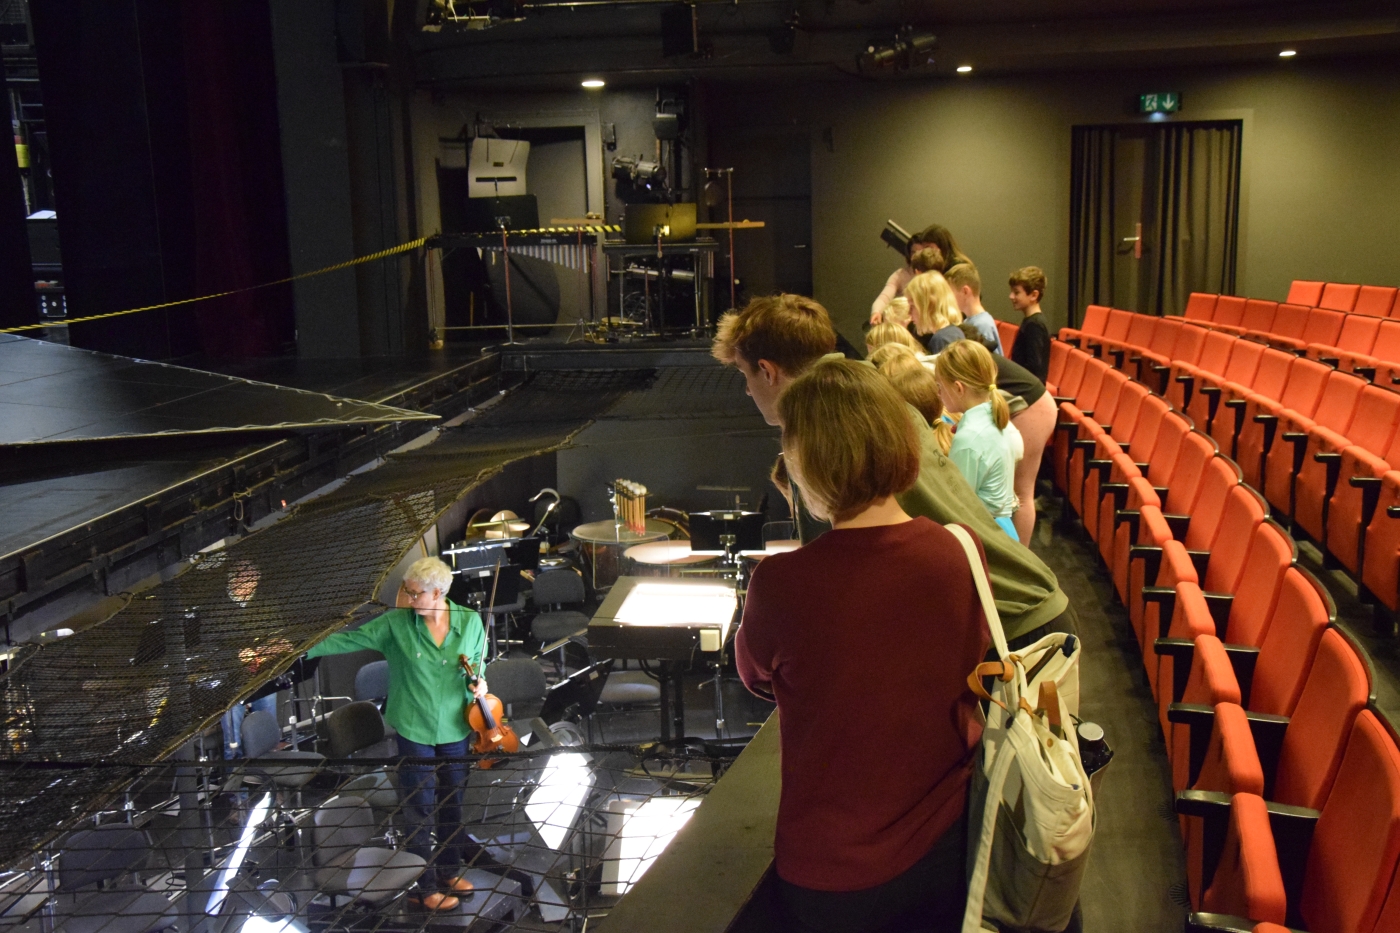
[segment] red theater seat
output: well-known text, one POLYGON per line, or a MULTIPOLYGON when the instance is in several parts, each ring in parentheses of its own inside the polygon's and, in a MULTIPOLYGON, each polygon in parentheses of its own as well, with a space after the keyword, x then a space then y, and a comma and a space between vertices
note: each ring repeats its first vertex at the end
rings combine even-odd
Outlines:
POLYGON ((1304 346, 1316 344, 1330 346, 1337 346, 1347 315, 1340 312, 1318 308, 1310 310, 1304 330, 1300 339, 1304 346))
POLYGON ((1267 334, 1271 332, 1279 303, 1261 299, 1234 299, 1238 302, 1239 316, 1238 326, 1234 329, 1241 335, 1247 333, 1267 334))
POLYGON ((1352 477, 1371 477, 1378 484, 1380 475, 1392 467, 1385 459, 1400 417, 1400 395, 1369 385, 1362 389, 1349 425, 1334 430, 1322 422, 1309 429, 1307 447, 1295 482, 1293 518, 1297 525, 1352 571, 1356 572, 1357 537, 1362 524, 1363 488, 1369 480, 1352 483, 1352 477))
POLYGON ((1384 318, 1391 315, 1397 292, 1396 287, 1361 286, 1352 313, 1358 315, 1371 316, 1384 318))
MULTIPOLYGON (((1223 386, 1231 382, 1246 387, 1253 382, 1261 359, 1266 349, 1263 345, 1237 338, 1232 345, 1230 358, 1222 377, 1216 377, 1206 373, 1198 373, 1187 412, 1197 425, 1220 441, 1214 430, 1214 422, 1220 410, 1223 386)), ((1233 431, 1234 413, 1225 408, 1225 421, 1221 424, 1230 424, 1233 431)), ((1227 435, 1221 449, 1228 449, 1232 435, 1227 435)))
POLYGON ((1277 439, 1276 429, 1283 411, 1289 410, 1310 418, 1320 402, 1331 369, 1313 360, 1294 358, 1289 367, 1286 385, 1279 394, 1267 394, 1257 385, 1245 398, 1244 414, 1235 445, 1235 459, 1240 465, 1246 481, 1268 496, 1270 492, 1265 488, 1264 459, 1277 439))
POLYGON ((1085 337, 1103 335, 1106 327, 1110 311, 1109 307, 1091 304, 1086 307, 1083 321, 1078 328, 1065 327, 1060 330, 1059 339, 1067 342, 1074 346, 1082 346, 1082 342, 1085 337))
MULTIPOLYGON (((1231 797, 1194 792, 1178 800, 1177 811, 1219 821, 1221 808, 1229 807, 1222 847, 1205 846, 1202 875, 1208 884, 1201 906, 1235 924, 1255 922, 1281 923, 1322 933, 1389 933, 1398 916, 1393 880, 1400 857, 1400 755, 1394 737, 1371 710, 1362 710, 1355 718, 1335 782, 1320 811, 1265 803, 1255 795, 1238 794, 1231 797), (1279 915, 1278 886, 1282 881, 1285 913, 1279 915)), ((1192 915, 1187 929, 1220 928, 1209 915, 1192 915)))
POLYGON ((1248 384, 1228 381, 1221 386, 1220 404, 1210 425, 1210 432, 1222 449, 1229 451, 1232 458, 1238 460, 1238 438, 1247 422, 1246 411, 1248 400, 1253 394, 1275 399, 1281 397, 1296 358, 1282 351, 1267 348, 1262 351, 1253 377, 1248 384))
POLYGON ((1347 315, 1335 343, 1331 344, 1312 343, 1306 349, 1306 356, 1345 371, 1351 371, 1352 360, 1369 357, 1382 322, 1379 318, 1354 315, 1347 315))
POLYGON ((1178 359, 1171 362, 1166 389, 1164 395, 1176 408, 1191 413, 1194 421, 1203 428, 1208 419, 1205 415, 1207 407, 1203 401, 1199 406, 1199 415, 1193 413, 1192 403, 1196 401, 1194 388, 1197 375, 1202 374, 1223 378, 1226 371, 1232 350, 1238 341, 1234 336, 1219 332, 1213 332, 1205 335, 1199 356, 1194 363, 1178 359))
POLYGON ((1302 350, 1307 344, 1303 338, 1313 309, 1301 306, 1286 304, 1279 304, 1276 310, 1271 328, 1267 332, 1249 331, 1248 335, 1253 339, 1259 340, 1277 348, 1293 351, 1302 350))
POLYGON ((1317 306, 1320 302, 1325 283, 1320 281, 1294 280, 1291 284, 1286 300, 1287 303, 1312 307, 1317 306))
POLYGON ((1194 292, 1189 295, 1183 314, 1185 319, 1200 322, 1213 322, 1218 295, 1213 294, 1199 293, 1194 292))
POLYGON ((996 323, 997 330, 1001 340, 1003 351, 1006 357, 1010 357, 1013 351, 1014 344, 1019 330, 1019 326, 1003 321, 997 320, 996 323))
POLYGON ((1316 307, 1350 313, 1355 306, 1359 297, 1360 286, 1352 284, 1326 283, 1316 307))
MULTIPOLYGON (((1368 385, 1358 377, 1334 371, 1327 374, 1323 390, 1314 410, 1308 414, 1290 409, 1279 410, 1275 444, 1266 453, 1264 486, 1267 500, 1287 517, 1291 525, 1295 504, 1296 479, 1302 469, 1314 428, 1331 432, 1333 441, 1347 437, 1362 389, 1368 385)), ((1318 434, 1319 443, 1324 435, 1318 434)))

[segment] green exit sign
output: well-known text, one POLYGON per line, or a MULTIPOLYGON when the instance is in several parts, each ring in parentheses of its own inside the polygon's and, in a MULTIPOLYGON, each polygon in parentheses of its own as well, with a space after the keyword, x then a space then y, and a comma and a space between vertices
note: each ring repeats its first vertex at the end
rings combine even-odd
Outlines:
POLYGON ((1180 94, 1175 92, 1162 92, 1139 95, 1139 112, 1144 114, 1157 113, 1172 113, 1177 112, 1180 106, 1180 94))

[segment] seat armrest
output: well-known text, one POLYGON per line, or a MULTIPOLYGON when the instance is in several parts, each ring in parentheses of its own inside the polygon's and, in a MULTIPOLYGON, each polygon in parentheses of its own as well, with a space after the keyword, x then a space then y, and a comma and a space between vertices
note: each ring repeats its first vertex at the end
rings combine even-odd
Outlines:
POLYGON ((1325 492, 1324 501, 1330 500, 1335 491, 1340 472, 1341 453, 1332 451, 1315 451, 1313 460, 1324 465, 1324 483, 1325 492))
POLYGON ((1172 703, 1180 702, 1188 679, 1194 656, 1194 639, 1159 638, 1154 641, 1154 652, 1160 656, 1171 656, 1174 661, 1173 668, 1172 703))
MULTIPOLYGON (((1145 585, 1151 586, 1155 584, 1160 568, 1162 557, 1162 547, 1147 545, 1130 545, 1129 552, 1129 561, 1144 560, 1144 571, 1143 580, 1145 585)), ((1136 538, 1138 526, 1139 512, 1127 510, 1119 510, 1116 514, 1121 521, 1130 521, 1130 541, 1136 538)))
POLYGON ((1386 512, 1387 516, 1391 518, 1400 518, 1400 506, 1388 506, 1386 512))
POLYGON ((1190 525, 1191 516, 1187 515, 1180 515, 1163 513, 1162 517, 1167 524, 1174 538, 1179 541, 1183 539, 1190 525))
POLYGON ((1071 449, 1087 449, 1091 450, 1097 446, 1097 438, 1076 438, 1070 442, 1071 449))
POLYGON ((1070 397, 1052 396, 1052 400, 1056 405, 1057 407, 1062 404, 1072 404, 1076 401, 1074 397, 1070 397))
MULTIPOLYGON (((1360 526, 1363 530, 1368 527, 1374 515, 1382 485, 1381 478, 1366 476, 1353 476, 1348 479, 1349 485, 1362 490, 1362 509, 1360 526)), ((1396 514, 1389 517, 1397 517, 1396 514)))
POLYGON ((1202 594, 1215 624, 1217 637, 1224 641, 1228 625, 1229 616, 1233 605, 1234 594, 1202 591, 1202 594))
POLYGON ((1353 374, 1357 375, 1369 382, 1374 383, 1376 368, 1368 366, 1358 366, 1354 365, 1352 369, 1353 374))
POLYGON ((1205 395, 1212 395, 1217 396, 1221 394, 1223 390, 1219 385, 1208 384, 1200 387, 1196 390, 1205 395))
POLYGON ((1244 408, 1247 403, 1245 399, 1232 398, 1225 401, 1226 406, 1232 408, 1244 408))
POLYGON ((1233 915, 1199 912, 1188 915, 1185 927, 1186 933, 1251 933, 1258 924, 1253 920, 1233 915))
POLYGON ((1241 705, 1247 709, 1249 705, 1253 674, 1259 658, 1260 648, 1253 646, 1249 646, 1225 644, 1224 648, 1233 668, 1240 689, 1241 705))
POLYGON ((1126 483, 1114 483, 1106 482, 1100 484, 1100 491, 1101 495, 1106 493, 1114 496, 1114 503, 1115 529, 1122 507, 1125 503, 1129 488, 1126 483))
POLYGON ((1210 551, 1194 551, 1188 550, 1187 553, 1189 558, 1192 562, 1198 580, 1205 580, 1209 565, 1210 551))
MULTIPOLYGON (((1219 792, 1188 789, 1179 793, 1174 802, 1175 811, 1182 816, 1196 817, 1202 820, 1201 873, 1201 887, 1204 891, 1213 880, 1223 852, 1228 830, 1231 811, 1231 795, 1219 792)), ((1253 925, 1238 928, 1244 931, 1253 931, 1253 925)))
POLYGON ((1141 593, 1144 604, 1155 604, 1159 606, 1159 626, 1163 638, 1169 629, 1169 623, 1174 613, 1176 590, 1171 587, 1159 587, 1151 585, 1145 585, 1142 589, 1141 593))
POLYGON ((1320 356, 1316 359, 1322 363, 1330 366, 1334 369, 1338 368, 1340 360, 1340 358, 1335 356, 1320 356))
POLYGON ((1246 711, 1246 718, 1249 725, 1265 781, 1265 799, 1271 799, 1283 742, 1290 719, 1287 717, 1246 711))
POLYGON ((1192 786, 1196 783, 1208 749, 1214 725, 1215 716, 1214 707, 1205 705, 1178 703, 1170 704, 1167 713, 1170 723, 1185 725, 1189 728, 1189 754, 1187 787, 1192 786))
POLYGON ((1114 368, 1121 370, 1122 368, 1123 360, 1126 352, 1123 348, 1117 347, 1108 351, 1108 355, 1114 358, 1114 368))
POLYGON ((1111 475, 1112 460, 1104 459, 1088 459, 1085 464, 1086 473, 1092 470, 1098 472, 1100 484, 1099 488, 1101 495, 1104 491, 1104 485, 1111 475))
POLYGON ((1283 879, 1287 904, 1300 904, 1307 861, 1316 824, 1320 814, 1318 810, 1269 802, 1267 807, 1281 874, 1283 879))

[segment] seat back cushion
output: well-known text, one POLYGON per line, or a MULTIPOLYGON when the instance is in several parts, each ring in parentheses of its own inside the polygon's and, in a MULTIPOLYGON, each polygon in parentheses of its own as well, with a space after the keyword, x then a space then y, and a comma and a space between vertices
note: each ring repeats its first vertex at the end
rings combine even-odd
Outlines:
POLYGON ((1325 283, 1320 281, 1302 280, 1294 280, 1291 284, 1286 300, 1289 303, 1310 306, 1317 306, 1320 302, 1325 283))
POLYGON ((1352 310, 1352 314, 1384 318, 1391 314, 1397 291, 1396 287, 1370 286, 1362 285, 1359 290, 1357 300, 1352 310))
POLYGON ((1352 353, 1368 354, 1374 345, 1377 333, 1382 322, 1379 317, 1368 317, 1356 314, 1347 315, 1334 346, 1352 353))
MULTIPOLYGON (((1206 465, 1196 500, 1191 513, 1191 520, 1182 543, 1190 550, 1210 550, 1222 523, 1226 503, 1232 491, 1241 481, 1234 463, 1225 457, 1213 457, 1206 465)), ((1237 542, 1235 548, 1230 548, 1229 542, 1222 542, 1222 547, 1244 551, 1243 542, 1237 542)), ((1212 554, 1212 562, 1217 555, 1212 554)))
POLYGON ((1229 822, 1225 844, 1213 881, 1203 897, 1202 906, 1207 912, 1247 917, 1253 920, 1281 923, 1286 919, 1286 894, 1266 804, 1262 798, 1254 794, 1240 793, 1231 797, 1229 822))
POLYGON ((1376 923, 1400 857, 1400 756, 1393 736, 1370 710, 1363 710, 1356 716, 1334 784, 1317 822, 1307 862, 1300 907, 1303 919, 1311 933, 1348 933, 1378 930, 1376 923))
POLYGON ((1344 312, 1351 312, 1355 306, 1360 293, 1360 286, 1355 284, 1327 283, 1323 288, 1321 297, 1317 303, 1317 307, 1344 312))
POLYGON ((1277 302, 1260 299, 1240 300, 1238 307, 1240 320, 1237 325, 1246 330, 1262 333, 1271 332, 1278 306, 1277 302))
POLYGON ((1213 294, 1193 292, 1188 297, 1183 316, 1190 320, 1212 321, 1218 296, 1213 294))
POLYGON ((1290 567, 1285 573, 1273 615, 1261 646, 1253 678, 1248 708, 1252 711, 1291 717, 1321 637, 1333 615, 1329 602, 1314 582, 1296 567, 1290 567))
POLYGON ((1225 380, 1244 385, 1250 385, 1254 378, 1266 348, 1261 344, 1246 340, 1236 339, 1232 346, 1230 358, 1224 374, 1225 380))
POLYGON ((1270 399, 1280 399, 1288 381, 1292 366, 1297 357, 1269 347, 1264 351, 1250 387, 1252 391, 1270 399))
POLYGON ((1293 339, 1301 339, 1307 326, 1311 309, 1303 306, 1286 304, 1280 304, 1276 309, 1270 333, 1277 336, 1293 339))
POLYGON ((1283 392, 1277 398, 1283 407, 1310 416, 1316 409, 1329 375, 1333 371, 1323 364, 1305 358, 1295 357, 1289 373, 1288 380, 1283 392))
MULTIPOLYGON (((1207 591, 1236 593, 1241 584, 1241 576, 1248 559, 1249 544, 1256 526, 1264 520, 1265 512, 1257 496, 1249 487, 1240 485, 1236 474, 1224 500, 1215 535, 1205 548, 1212 553, 1202 585, 1207 591)), ((1218 462, 1233 464, 1226 457, 1217 457, 1212 462, 1212 466, 1218 462)), ((1189 534, 1186 546, 1196 550, 1189 534)), ((1191 524, 1204 516, 1198 514, 1191 524)), ((1203 482, 1202 499, 1206 495, 1203 482)), ((1198 508, 1202 505, 1198 497, 1198 508)))
POLYGON ((1237 342, 1236 338, 1227 334, 1212 331, 1205 335, 1202 347, 1195 365, 1202 371, 1218 375, 1223 374, 1227 368, 1232 349, 1237 342))
MULTIPOLYGON (((1250 534, 1248 553, 1231 608, 1226 631, 1227 640, 1232 644, 1259 646, 1267 633, 1284 575, 1294 558, 1292 542, 1278 526, 1261 519, 1250 534)), ((1232 534, 1232 530, 1224 529, 1221 534, 1232 534)))
POLYGON ((1084 334, 1102 335, 1106 327, 1111 309, 1106 306, 1090 304, 1086 307, 1084 318, 1080 329, 1084 334))
POLYGON ((1336 346, 1346 315, 1339 312, 1323 309, 1312 309, 1309 314, 1301 339, 1306 343, 1336 346))
POLYGON ((1215 322, 1236 326, 1249 327, 1243 321, 1246 311, 1246 299, 1241 297, 1222 295, 1217 298, 1215 313, 1215 322))
POLYGON ((1133 321, 1136 316, 1134 313, 1113 308, 1110 313, 1103 335, 1105 339, 1120 342, 1124 340, 1133 321))
POLYGON ((1400 361, 1400 321, 1394 320, 1387 320, 1380 323, 1375 341, 1368 355, 1380 360, 1394 362, 1400 361))
POLYGON ((1335 630, 1327 630, 1323 635, 1293 716, 1286 730, 1271 800, 1286 804, 1320 809, 1326 799, 1336 775, 1354 718, 1366 705, 1370 692, 1370 679, 1366 664, 1344 636, 1335 630))

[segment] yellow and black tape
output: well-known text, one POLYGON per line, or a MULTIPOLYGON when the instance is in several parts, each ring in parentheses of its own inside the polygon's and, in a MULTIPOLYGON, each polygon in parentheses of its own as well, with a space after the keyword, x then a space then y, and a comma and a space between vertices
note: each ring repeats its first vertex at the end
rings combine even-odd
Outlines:
POLYGON ((428 238, 424 237, 391 248, 315 270, 252 286, 130 309, 76 318, 32 324, 0 329, 0 333, 13 333, 113 318, 148 311, 194 304, 200 302, 284 284, 321 275, 419 249, 426 244, 428 238))

